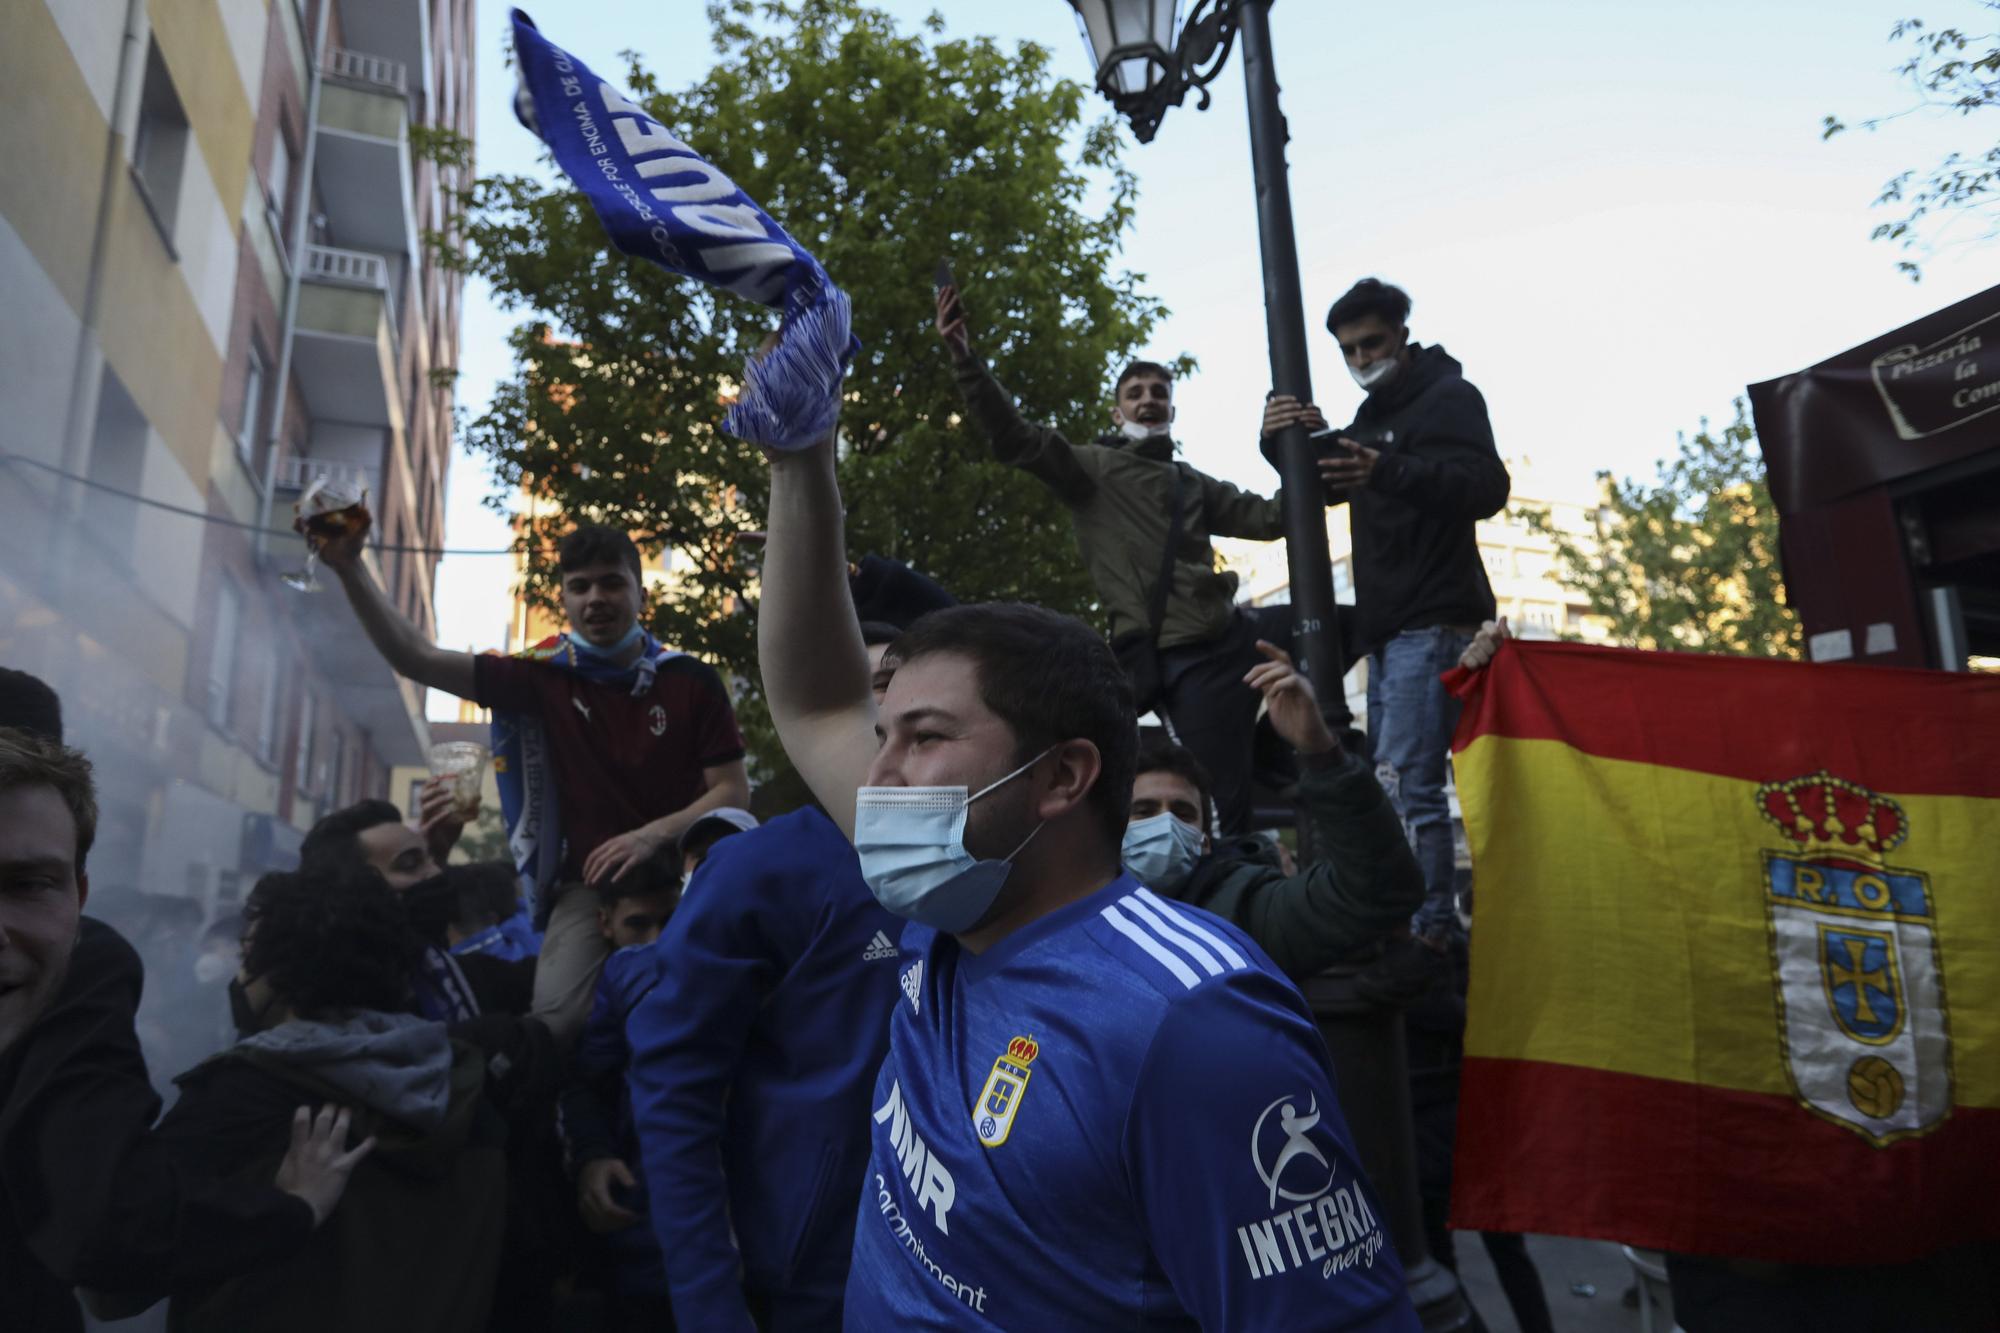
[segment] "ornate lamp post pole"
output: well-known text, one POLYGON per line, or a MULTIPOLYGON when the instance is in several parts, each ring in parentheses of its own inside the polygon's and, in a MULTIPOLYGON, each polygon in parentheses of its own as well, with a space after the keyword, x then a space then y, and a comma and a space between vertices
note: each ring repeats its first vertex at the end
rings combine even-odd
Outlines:
MULTIPOLYGON (((1279 105, 1269 26, 1270 0, 1198 0, 1176 32, 1179 0, 1070 0, 1096 68, 1096 86, 1131 123, 1139 142, 1150 142, 1167 110, 1196 92, 1200 110, 1211 103, 1207 87, 1220 73, 1236 40, 1242 44, 1259 223, 1272 384, 1277 392, 1312 401, 1301 292, 1284 149, 1289 134, 1279 105)), ((1343 1104, 1365 1165, 1382 1198, 1415 1304, 1428 1331, 1470 1328, 1470 1313, 1454 1276, 1428 1255, 1416 1182, 1414 1141, 1401 1013, 1371 1006, 1353 991, 1353 968, 1338 967, 1305 987, 1343 1081, 1343 1104)), ((1298 666, 1314 680, 1330 722, 1338 729, 1350 725, 1323 507, 1323 491, 1307 431, 1294 424, 1277 440, 1298 666)))

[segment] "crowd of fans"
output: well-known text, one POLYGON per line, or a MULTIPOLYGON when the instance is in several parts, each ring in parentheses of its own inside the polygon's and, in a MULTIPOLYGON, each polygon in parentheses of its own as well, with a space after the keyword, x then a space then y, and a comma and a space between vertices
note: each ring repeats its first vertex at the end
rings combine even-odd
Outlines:
MULTIPOLYGON (((728 691, 714 670, 646 633, 639 552, 621 532, 580 526, 558 551, 567 634, 524 657, 470 656, 424 642, 367 573, 361 530, 318 544, 369 636, 398 672, 491 709, 545 764, 546 809, 509 812, 537 850, 518 864, 450 864, 462 819, 433 785, 413 821, 378 799, 327 814, 304 837, 298 869, 261 878, 239 916, 205 922, 179 898, 126 904, 131 940, 84 912, 96 811, 88 757, 63 746, 59 703, 45 684, 12 673, 0 709, 0 1327, 56 1331, 166 1303, 177 1330, 815 1329, 905 1326, 1414 1328, 1401 1270, 1343 1120, 1324 1046, 1295 982, 1361 959, 1372 996, 1431 1004, 1424 1069, 1452 1063, 1465 946, 1443 784, 1453 713, 1437 672, 1491 654, 1494 604, 1471 535, 1508 492, 1479 396, 1444 352, 1409 341, 1407 296, 1370 279, 1336 303, 1327 322, 1368 401, 1321 462, 1328 503, 1352 506, 1357 552, 1352 652, 1368 659, 1372 755, 1333 731, 1289 654, 1285 610, 1239 607, 1209 538, 1280 536, 1279 508, 1175 459, 1171 375, 1137 361, 1114 384, 1113 432, 1086 446, 1028 422, 971 348, 956 290, 940 291, 937 327, 995 459, 1033 472, 1068 505, 1112 635, 1023 604, 962 606, 910 569, 844 552, 830 445, 774 459, 759 654, 774 721, 816 803, 758 822, 728 691), (1251 829, 1252 789, 1265 784, 1299 812, 1292 842, 1251 829), (1276 765, 1255 758, 1260 724, 1285 753, 1276 765)), ((1518 1238, 1495 1238, 1520 1325, 1550 1326, 1518 1238)), ((1324 424, 1312 405, 1271 398, 1264 433, 1324 424)))

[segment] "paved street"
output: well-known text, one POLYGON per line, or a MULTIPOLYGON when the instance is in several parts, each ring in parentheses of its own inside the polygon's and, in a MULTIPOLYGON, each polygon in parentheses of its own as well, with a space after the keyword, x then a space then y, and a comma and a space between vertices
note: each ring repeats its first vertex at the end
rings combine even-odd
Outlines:
MULTIPOLYGON (((1618 1246, 1609 1243, 1548 1236, 1530 1236, 1529 1249, 1540 1270, 1557 1333, 1633 1333, 1641 1327, 1637 1307, 1624 1305, 1622 1295, 1633 1283, 1633 1272, 1618 1246), (1571 1289, 1579 1283, 1595 1288, 1595 1295, 1578 1295, 1571 1289)), ((1477 1233, 1455 1233, 1460 1274, 1472 1302, 1491 1333, 1519 1333, 1477 1233)), ((1668 1310, 1660 1308, 1654 1327, 1662 1333, 1672 1328, 1668 1310)))

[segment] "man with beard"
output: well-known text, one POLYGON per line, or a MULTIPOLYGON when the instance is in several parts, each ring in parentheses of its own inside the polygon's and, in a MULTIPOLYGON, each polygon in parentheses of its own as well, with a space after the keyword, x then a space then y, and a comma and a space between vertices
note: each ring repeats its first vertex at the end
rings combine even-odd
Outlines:
POLYGON ((1133 685, 1138 712, 1159 711, 1214 775, 1220 829, 1226 835, 1246 831, 1250 810, 1257 697, 1238 688, 1241 677, 1258 663, 1257 640, 1290 641, 1290 607, 1237 608, 1237 575, 1216 570, 1213 535, 1267 541, 1283 537, 1282 497, 1260 498, 1176 460, 1172 372, 1154 361, 1133 361, 1114 384, 1113 429, 1090 444, 1074 445, 1053 427, 1031 424, 973 349, 958 290, 946 285, 937 294, 936 328, 954 360, 960 393, 997 459, 1034 475, 1069 509, 1082 559, 1109 619, 1112 647, 1133 685))
MULTIPOLYGON (((1330 308, 1326 322, 1353 377, 1368 395, 1319 467, 1332 503, 1349 503, 1354 552, 1356 650, 1369 656, 1367 724, 1378 775, 1402 817, 1424 876, 1427 896, 1411 922, 1411 940, 1362 978, 1363 988, 1385 1000, 1415 995, 1449 970, 1447 952, 1462 933, 1454 898, 1454 842, 1446 789, 1448 751, 1459 707, 1439 681, 1497 609, 1476 540, 1476 524, 1505 507, 1511 481, 1497 451, 1484 399, 1441 346, 1414 343, 1408 327, 1411 298, 1398 288, 1370 277, 1357 283, 1330 308)), ((1317 410, 1283 396, 1271 399, 1265 421, 1265 451, 1289 419, 1318 420, 1317 410)))
POLYGON ((360 866, 375 871, 398 897, 411 924, 426 945, 413 985, 414 1003, 422 1016, 451 1024, 471 1019, 487 1010, 481 999, 515 991, 508 972, 533 966, 532 962, 508 963, 488 957, 454 958, 446 949, 446 928, 458 913, 458 887, 441 872, 426 836, 404 822, 400 810, 386 800, 366 799, 325 816, 310 829, 300 845, 302 870, 344 873, 360 866))

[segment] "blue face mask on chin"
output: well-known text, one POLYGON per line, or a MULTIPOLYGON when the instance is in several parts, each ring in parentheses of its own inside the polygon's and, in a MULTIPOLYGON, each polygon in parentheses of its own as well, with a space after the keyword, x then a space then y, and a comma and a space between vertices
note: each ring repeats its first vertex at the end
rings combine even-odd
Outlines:
POLYGON ((571 643, 579 654, 600 659, 613 659, 624 653, 643 638, 644 632, 640 624, 635 620, 629 631, 614 644, 603 647, 592 645, 579 634, 570 634, 571 643))
POLYGON ((1170 812, 1164 812, 1129 823, 1123 839, 1121 854, 1124 865, 1140 882, 1157 889, 1171 889, 1184 880, 1200 856, 1205 835, 1170 812))
POLYGON ((1002 860, 982 860, 970 855, 963 840, 970 804, 1019 776, 1051 751, 1046 749, 1010 773, 971 795, 966 787, 864 787, 858 790, 854 841, 865 881, 882 907, 899 916, 953 935, 972 928, 989 912, 1011 870, 1013 859, 1041 829, 1041 823, 1002 860))

